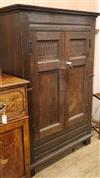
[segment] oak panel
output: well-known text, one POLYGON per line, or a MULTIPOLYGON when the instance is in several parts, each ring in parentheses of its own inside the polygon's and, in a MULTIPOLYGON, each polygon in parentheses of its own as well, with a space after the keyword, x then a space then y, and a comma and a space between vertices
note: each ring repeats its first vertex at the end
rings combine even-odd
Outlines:
POLYGON ((40 129, 41 129, 56 123, 58 122, 58 110, 59 110, 58 106, 59 102, 58 97, 58 88, 59 90, 57 82, 58 75, 56 71, 52 71, 52 73, 50 72, 45 72, 41 74, 40 79, 39 85, 40 87, 39 86, 40 92, 40 98, 39 96, 40 100, 40 129), (47 85, 44 85, 45 84, 47 85))

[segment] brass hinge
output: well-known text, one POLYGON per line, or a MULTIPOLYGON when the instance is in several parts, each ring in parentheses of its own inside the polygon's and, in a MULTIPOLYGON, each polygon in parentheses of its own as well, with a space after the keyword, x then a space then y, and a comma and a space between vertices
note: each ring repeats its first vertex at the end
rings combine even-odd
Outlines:
POLYGON ((99 33, 99 29, 95 29, 95 34, 99 33))
POLYGON ((94 74, 90 74, 88 78, 89 78, 89 79, 94 77, 94 74))

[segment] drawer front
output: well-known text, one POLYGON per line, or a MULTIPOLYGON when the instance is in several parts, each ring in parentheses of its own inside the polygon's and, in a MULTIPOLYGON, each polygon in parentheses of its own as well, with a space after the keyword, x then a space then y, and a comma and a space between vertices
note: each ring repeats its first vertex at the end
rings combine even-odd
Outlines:
MULTIPOLYGON (((6 113, 8 120, 8 121, 16 118, 19 117, 23 116, 27 114, 27 100, 26 89, 24 87, 20 87, 20 88, 5 90, 6 91, 0 91, 0 101, 4 103, 5 105, 6 103, 6 113)), ((0 116, 4 113, 0 112, 0 116)))

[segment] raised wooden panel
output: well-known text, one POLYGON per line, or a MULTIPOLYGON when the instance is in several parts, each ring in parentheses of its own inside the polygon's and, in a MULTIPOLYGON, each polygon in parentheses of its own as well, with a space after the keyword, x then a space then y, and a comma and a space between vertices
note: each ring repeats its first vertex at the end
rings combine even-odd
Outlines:
POLYGON ((51 60, 58 58, 58 41, 54 40, 55 41, 51 40, 53 41, 47 40, 49 41, 42 41, 38 42, 38 51, 37 49, 38 57, 39 61, 46 60, 48 59, 51 60))
MULTIPOLYGON (((67 45, 69 48, 69 52, 68 56, 69 60, 66 62, 71 62, 71 65, 67 65, 67 77, 68 79, 66 95, 65 113, 66 117, 66 126, 79 126, 83 123, 86 123, 88 118, 87 114, 88 100, 88 71, 89 53, 89 40, 90 34, 86 32, 71 32, 69 35, 69 42, 68 40, 69 45, 67 44, 67 45)), ((67 41, 65 42, 67 43, 67 41)))
POLYGON ((61 72, 61 63, 63 63, 63 59, 64 41, 64 34, 59 32, 38 32, 36 33, 32 32, 31 34, 33 38, 33 43, 37 44, 35 49, 34 47, 34 54, 32 54, 33 68, 36 66, 33 70, 34 73, 33 76, 36 76, 36 82, 32 84, 34 85, 33 92, 34 99, 33 104, 33 108, 36 108, 36 112, 34 114, 34 120, 38 119, 38 125, 37 122, 34 122, 35 126, 37 129, 36 136, 36 140, 49 136, 61 130, 63 130, 64 124, 64 116, 63 118, 64 112, 64 96, 65 95, 61 96, 61 92, 63 92, 64 84, 63 80, 64 78, 64 72, 61 72), (37 96, 35 96, 37 91, 37 96))
MULTIPOLYGON (((0 92, 0 101, 2 101, 5 105, 6 103, 6 112, 8 119, 8 121, 16 118, 17 117, 25 116, 27 114, 27 110, 26 95, 25 88, 23 87, 19 87, 18 89, 16 88, 17 89, 12 89, 1 91, 0 92)), ((1 112, 0 114, 2 114, 1 112)))
POLYGON ((19 23, 19 19, 17 14, 15 13, 11 14, 10 14, 3 16, 2 17, 0 20, 2 25, 0 29, 0 33, 4 34, 5 35, 1 35, 0 40, 2 41, 2 45, 0 47, 0 59, 3 59, 2 62, 0 60, 0 67, 1 67, 3 72, 4 72, 18 76, 20 76, 20 78, 23 74, 23 67, 21 66, 22 64, 22 57, 20 55, 21 48, 20 41, 19 23), (9 62, 5 61, 8 60, 9 62), (5 53, 4 51, 5 49, 5 53))
POLYGON ((46 127, 52 126, 54 124, 58 122, 59 122, 58 117, 58 113, 59 107, 58 109, 59 99, 58 93, 59 87, 58 89, 58 84, 57 79, 58 81, 58 75, 56 71, 52 72, 53 73, 49 72, 45 72, 41 74, 40 79, 39 86, 41 87, 39 87, 41 92, 40 92, 39 96, 40 100, 39 105, 40 103, 40 131, 42 131, 42 129, 46 129, 46 127), (46 83, 46 85, 43 84, 46 83))
POLYGON ((71 40, 70 44, 71 42, 70 47, 70 53, 71 57, 80 56, 84 56, 85 54, 86 49, 84 48, 86 48, 85 41, 84 39, 80 39, 76 40, 78 39, 75 39, 71 40))
POLYGON ((74 116, 80 113, 83 113, 84 111, 84 107, 83 109, 84 104, 83 100, 84 102, 84 67, 82 66, 77 66, 79 67, 75 67, 70 71, 69 82, 69 117, 70 119, 74 116))
POLYGON ((0 177, 3 178, 18 178, 23 176, 24 174, 24 164, 23 151, 22 134, 22 129, 20 128, 16 128, 18 129, 15 129, 9 132, 3 133, 5 134, 0 134, 0 177))
POLYGON ((59 43, 60 33, 58 32, 54 33, 50 32, 37 32, 37 47, 38 61, 51 61, 59 58, 59 43))

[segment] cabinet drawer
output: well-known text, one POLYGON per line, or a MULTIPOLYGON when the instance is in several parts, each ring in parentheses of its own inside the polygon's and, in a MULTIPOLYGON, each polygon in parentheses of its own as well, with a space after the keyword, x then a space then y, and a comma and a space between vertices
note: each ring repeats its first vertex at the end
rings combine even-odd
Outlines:
MULTIPOLYGON (((1 100, 3 104, 6 104, 6 113, 8 120, 8 121, 16 118, 20 116, 23 116, 27 114, 27 101, 26 103, 27 97, 26 92, 26 88, 22 87, 18 87, 20 88, 6 90, 2 91, 0 91, 0 102, 1 100)), ((2 114, 3 113, 0 113, 0 117, 2 114)))

